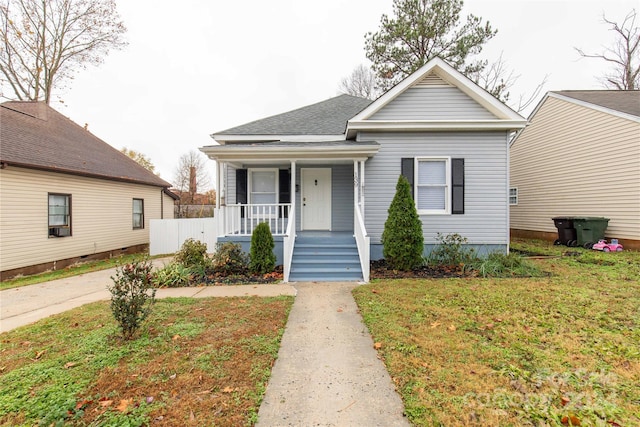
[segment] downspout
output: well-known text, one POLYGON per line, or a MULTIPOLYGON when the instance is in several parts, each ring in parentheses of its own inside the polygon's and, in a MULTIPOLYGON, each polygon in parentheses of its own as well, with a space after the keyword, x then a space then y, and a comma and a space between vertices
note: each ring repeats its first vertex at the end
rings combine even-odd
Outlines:
POLYGON ((161 208, 161 212, 160 219, 164 219, 164 208, 163 204, 164 198, 164 189, 161 189, 160 193, 161 199, 161 204, 160 202, 161 208))
POLYGON ((507 194, 506 201, 506 233, 507 239, 506 243, 507 251, 507 255, 510 251, 510 188, 510 139, 511 141, 509 130, 506 133, 506 196, 507 194))

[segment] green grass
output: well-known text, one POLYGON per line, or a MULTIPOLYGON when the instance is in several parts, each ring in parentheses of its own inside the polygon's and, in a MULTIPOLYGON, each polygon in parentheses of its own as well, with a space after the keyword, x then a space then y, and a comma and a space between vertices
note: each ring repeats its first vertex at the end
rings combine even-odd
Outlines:
MULTIPOLYGON (((129 254, 103 260, 90 261, 74 264, 61 270, 54 270, 27 276, 21 276, 0 282, 0 290, 15 288, 69 277, 79 275, 90 272, 113 268, 117 266, 145 256, 145 254, 129 254)), ((149 258, 154 259, 163 256, 155 256, 149 258)))
POLYGON ((550 257, 530 260, 550 275, 546 277, 490 279, 478 278, 436 280, 388 280, 375 282, 355 289, 354 294, 364 319, 376 342, 383 343, 380 353, 403 399, 408 417, 413 424, 423 426, 444 425, 511 426, 528 425, 564 426, 578 420, 583 425, 640 425, 640 268, 640 253, 629 251, 611 254, 576 248, 556 247, 543 242, 519 241, 512 245, 520 250, 550 257))
POLYGON ((135 340, 123 341, 106 302, 94 303, 0 335, 2 343, 0 369, 0 426, 29 425, 90 425, 95 426, 148 425, 152 419, 162 419, 171 425, 184 425, 195 419, 194 425, 218 425, 230 419, 232 425, 246 425, 256 416, 277 352, 289 311, 293 301, 293 297, 253 298, 203 299, 176 298, 157 301, 152 314, 135 340), (123 411, 117 408, 123 401, 130 402, 123 411), (246 322, 247 317, 261 320, 257 322, 246 322))

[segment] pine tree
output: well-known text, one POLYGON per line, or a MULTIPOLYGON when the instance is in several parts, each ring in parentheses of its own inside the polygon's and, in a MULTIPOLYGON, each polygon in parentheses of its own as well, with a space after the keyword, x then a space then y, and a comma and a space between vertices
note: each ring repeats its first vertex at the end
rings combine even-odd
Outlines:
POLYGON ((390 205, 381 240, 383 245, 383 256, 391 268, 405 271, 410 270, 420 265, 423 261, 424 239, 422 231, 422 224, 417 212, 408 180, 402 174, 398 180, 395 195, 390 205))
POLYGON ((252 235, 250 251, 250 272, 257 274, 263 274, 271 272, 275 270, 276 257, 273 251, 275 244, 269 225, 265 222, 258 224, 254 230, 252 235))

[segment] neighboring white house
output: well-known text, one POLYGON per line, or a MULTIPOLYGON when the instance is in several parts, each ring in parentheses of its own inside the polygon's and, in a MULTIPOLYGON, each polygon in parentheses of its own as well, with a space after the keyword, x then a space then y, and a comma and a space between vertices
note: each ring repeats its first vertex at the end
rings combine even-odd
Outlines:
POLYGON ((0 273, 3 280, 18 274, 26 274, 64 267, 78 261, 106 257, 128 252, 137 252, 145 249, 149 242, 149 220, 161 218, 173 218, 174 195, 167 191, 169 184, 114 148, 43 103, 10 101, 0 105, 0 273))
POLYGON ((436 57, 375 101, 346 95, 212 134, 218 145, 207 146, 200 149, 217 163, 217 218, 222 224, 218 241, 238 241, 247 248, 253 227, 260 221, 269 222, 276 238, 278 259, 284 264, 285 280, 369 280, 369 259, 382 259, 381 235, 399 175, 404 174, 409 179, 423 226, 426 254, 435 245, 437 234, 458 233, 468 239, 470 245, 482 251, 507 250, 509 245, 508 166, 508 142, 511 134, 525 126, 526 120, 442 60, 436 57))
POLYGON ((606 233, 608 238, 618 238, 625 247, 640 249, 640 91, 590 90, 586 91, 563 91, 547 93, 530 116, 530 124, 512 141, 510 162, 511 198, 511 227, 513 236, 539 237, 553 240, 558 236, 552 218, 562 216, 606 217, 610 219, 606 233))

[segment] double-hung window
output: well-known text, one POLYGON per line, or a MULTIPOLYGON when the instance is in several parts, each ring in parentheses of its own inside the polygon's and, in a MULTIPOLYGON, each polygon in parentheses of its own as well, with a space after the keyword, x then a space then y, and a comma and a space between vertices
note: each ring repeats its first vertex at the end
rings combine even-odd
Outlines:
POLYGON ((53 237, 62 237, 71 236, 71 194, 60 194, 48 193, 48 236, 53 237))
POLYGON ((144 199, 139 199, 133 198, 133 229, 144 229, 144 199))
POLYGON ((518 205, 518 188, 516 187, 511 187, 509 190, 509 205, 518 205))
POLYGON ((279 186, 278 181, 278 169, 249 169, 249 203, 252 205, 251 216, 261 218, 273 218, 277 213, 276 205, 278 202, 278 190, 279 186))
POLYGON ((415 160, 417 169, 415 188, 416 188, 416 205, 417 209, 420 214, 446 214, 450 213, 451 197, 451 185, 450 162, 450 158, 419 158, 415 160))

